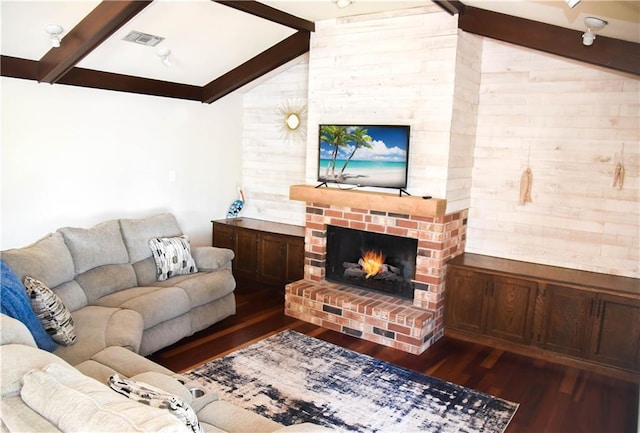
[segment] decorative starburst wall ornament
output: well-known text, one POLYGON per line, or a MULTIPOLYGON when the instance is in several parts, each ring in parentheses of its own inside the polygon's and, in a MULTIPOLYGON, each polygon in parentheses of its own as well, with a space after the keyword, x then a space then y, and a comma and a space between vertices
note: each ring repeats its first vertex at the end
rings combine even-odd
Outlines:
POLYGON ((278 122, 278 127, 283 138, 287 141, 296 141, 303 142, 306 138, 307 114, 307 108, 305 104, 301 102, 291 101, 287 101, 275 110, 278 122))

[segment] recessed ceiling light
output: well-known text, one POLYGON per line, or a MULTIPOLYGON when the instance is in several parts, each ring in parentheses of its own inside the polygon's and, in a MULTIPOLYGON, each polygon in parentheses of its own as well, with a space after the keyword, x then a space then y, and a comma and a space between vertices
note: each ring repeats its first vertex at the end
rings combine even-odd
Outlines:
POLYGON ((334 0, 336 4, 339 8, 344 8, 350 5, 353 2, 350 0, 334 0))

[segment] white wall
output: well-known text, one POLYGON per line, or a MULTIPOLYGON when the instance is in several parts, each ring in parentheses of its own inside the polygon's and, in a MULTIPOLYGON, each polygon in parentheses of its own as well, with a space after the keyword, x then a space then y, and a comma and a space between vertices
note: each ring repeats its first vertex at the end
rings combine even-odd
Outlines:
POLYGON ((466 251, 522 260, 639 278, 640 250, 640 81, 638 77, 573 61, 489 39, 484 40, 473 181, 466 251), (533 173, 532 203, 518 205, 520 177, 528 163, 533 173), (626 175, 622 191, 612 186, 614 168, 621 156, 623 146, 626 175))
POLYGON ((108 218, 142 217, 165 211, 173 212, 194 245, 211 245, 211 220, 224 217, 230 203, 234 200, 241 177, 241 95, 233 94, 210 105, 197 102, 59 85, 52 85, 2 77, 2 84, 1 249, 24 246, 63 226, 89 227, 108 218))

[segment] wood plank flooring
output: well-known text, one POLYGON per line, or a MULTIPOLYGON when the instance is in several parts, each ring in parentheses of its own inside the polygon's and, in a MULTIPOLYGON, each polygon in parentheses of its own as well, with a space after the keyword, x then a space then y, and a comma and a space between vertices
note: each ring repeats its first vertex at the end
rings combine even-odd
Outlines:
POLYGON ((250 284, 239 282, 236 290, 237 314, 149 357, 155 361, 175 371, 182 372, 285 329, 291 329, 382 360, 519 403, 519 409, 505 433, 632 433, 637 431, 639 385, 592 373, 445 337, 419 356, 410 354, 328 330, 283 315, 283 293, 274 288, 258 288, 250 284))

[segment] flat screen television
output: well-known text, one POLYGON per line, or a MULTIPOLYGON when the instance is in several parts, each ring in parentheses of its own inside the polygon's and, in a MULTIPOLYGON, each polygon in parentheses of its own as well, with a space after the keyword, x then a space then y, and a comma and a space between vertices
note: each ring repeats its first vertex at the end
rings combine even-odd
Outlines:
POLYGON ((402 190, 407 187, 410 127, 405 125, 355 125, 321 124, 319 128, 319 147, 318 180, 321 184, 332 183, 368 187, 396 188, 402 190))

